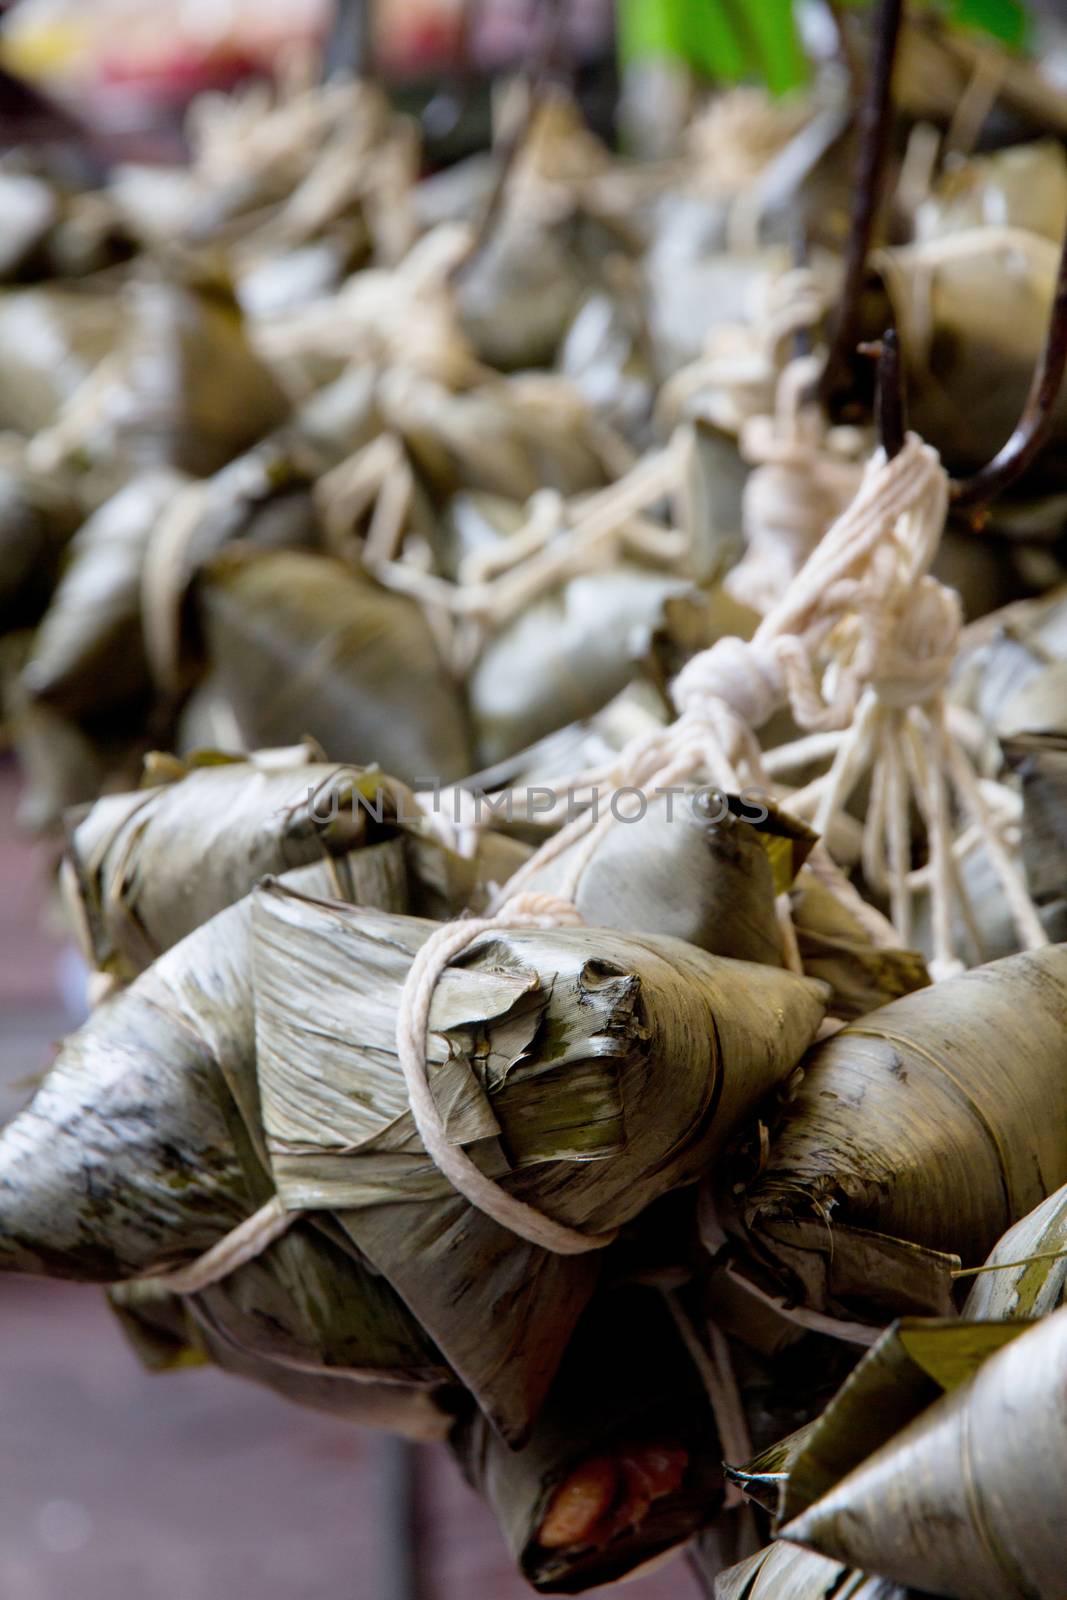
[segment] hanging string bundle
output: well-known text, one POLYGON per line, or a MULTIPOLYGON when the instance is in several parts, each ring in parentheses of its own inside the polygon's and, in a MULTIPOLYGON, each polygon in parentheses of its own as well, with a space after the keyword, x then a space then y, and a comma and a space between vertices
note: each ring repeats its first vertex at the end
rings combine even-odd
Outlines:
POLYGON ((751 417, 742 428, 739 444, 742 458, 755 466, 744 487, 742 509, 745 556, 727 575, 724 585, 735 598, 762 614, 774 607, 828 528, 856 494, 862 473, 859 463, 833 446, 823 409, 814 399, 814 390, 824 365, 821 356, 802 356, 789 363, 778 380, 775 415, 751 417))

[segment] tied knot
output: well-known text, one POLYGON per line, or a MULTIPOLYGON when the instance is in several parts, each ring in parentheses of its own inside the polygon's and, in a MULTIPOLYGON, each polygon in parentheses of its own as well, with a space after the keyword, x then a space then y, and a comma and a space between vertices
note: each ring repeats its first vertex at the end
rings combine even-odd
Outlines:
POLYGON ((740 435, 741 456, 755 466, 742 493, 742 525, 747 547, 746 555, 724 580, 730 593, 762 614, 772 609, 830 526, 850 502, 860 482, 861 468, 829 448, 826 422, 819 407, 811 403, 810 394, 822 371, 822 360, 811 356, 794 359, 779 379, 775 414, 749 418, 740 435))
POLYGON ((725 637, 692 658, 674 680, 671 689, 672 699, 680 715, 700 720, 717 720, 719 710, 724 704, 746 727, 754 729, 766 723, 779 707, 784 697, 782 678, 775 652, 734 637, 725 637))
POLYGON ((876 657, 871 679, 883 704, 899 708, 927 703, 943 691, 954 660, 962 624, 962 612, 959 596, 931 576, 924 576, 915 587, 908 608, 876 657))

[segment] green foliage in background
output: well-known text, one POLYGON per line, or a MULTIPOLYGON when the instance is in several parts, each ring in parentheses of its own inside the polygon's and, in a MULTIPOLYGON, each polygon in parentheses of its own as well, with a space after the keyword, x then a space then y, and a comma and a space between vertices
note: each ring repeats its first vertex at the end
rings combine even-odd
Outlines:
MULTIPOLYGON (((810 72, 797 29, 793 0, 617 0, 620 49, 623 61, 660 56, 674 57, 690 64, 696 71, 721 83, 764 82, 774 94, 782 94, 805 84, 810 72)), ((987 34, 1013 49, 1023 49, 1028 41, 1030 20, 1024 0, 922 0, 926 7, 943 15, 950 25, 987 34)), ((842 0, 845 5, 868 7, 873 0, 842 0)))

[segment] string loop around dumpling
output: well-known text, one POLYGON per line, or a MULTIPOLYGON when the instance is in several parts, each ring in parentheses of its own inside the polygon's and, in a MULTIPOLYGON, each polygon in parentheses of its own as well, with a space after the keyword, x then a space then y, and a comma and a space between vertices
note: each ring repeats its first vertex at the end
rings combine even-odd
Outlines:
POLYGON ((506 901, 494 917, 461 920, 439 926, 420 948, 409 971, 399 1001, 396 1038, 398 1058, 403 1072, 413 1118, 426 1152, 455 1189, 472 1204, 518 1236, 556 1254, 578 1254, 605 1247, 615 1239, 615 1231, 589 1235, 554 1220, 507 1192, 499 1183, 485 1175, 461 1148, 450 1143, 429 1083, 426 1039, 434 990, 446 967, 483 935, 497 928, 577 926, 583 921, 572 902, 547 893, 524 892, 506 901))

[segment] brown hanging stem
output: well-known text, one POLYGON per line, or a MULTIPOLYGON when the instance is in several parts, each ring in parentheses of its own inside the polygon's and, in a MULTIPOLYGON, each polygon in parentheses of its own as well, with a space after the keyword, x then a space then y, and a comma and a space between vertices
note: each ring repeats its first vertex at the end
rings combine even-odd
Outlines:
POLYGON ((878 361, 875 407, 877 433, 887 459, 892 460, 900 453, 905 441, 907 426, 907 399, 899 337, 895 328, 889 327, 879 341, 858 346, 861 354, 875 357, 878 361))
POLYGON ((1054 424, 1055 408, 1067 369, 1067 237, 1065 233, 1046 342, 1036 367, 1028 398, 1021 417, 1010 438, 990 463, 968 479, 951 483, 951 499, 955 507, 972 509, 985 506, 1023 475, 1048 441, 1054 424))
POLYGON ((855 182, 852 218, 839 315, 821 387, 822 402, 831 410, 854 389, 854 360, 858 338, 861 296, 874 224, 883 194, 889 153, 893 111, 892 81, 905 0, 880 0, 875 27, 875 50, 860 123, 860 153, 855 182))

